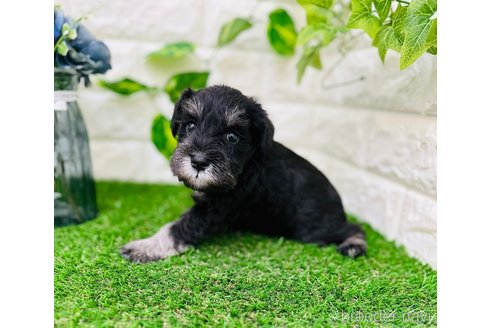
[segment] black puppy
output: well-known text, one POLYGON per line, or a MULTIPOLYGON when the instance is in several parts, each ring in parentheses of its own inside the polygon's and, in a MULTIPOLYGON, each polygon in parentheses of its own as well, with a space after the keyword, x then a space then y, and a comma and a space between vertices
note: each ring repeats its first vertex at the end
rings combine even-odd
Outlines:
POLYGON ((304 242, 323 245, 335 243, 339 252, 350 257, 356 257, 365 253, 367 247, 364 233, 359 226, 347 222, 341 200, 337 192, 324 175, 307 161, 273 139, 274 127, 259 103, 228 86, 213 86, 198 91, 186 90, 175 106, 171 124, 172 132, 178 139, 178 144, 171 160, 171 171, 187 186, 196 191, 193 197, 195 205, 177 220, 162 227, 158 233, 149 238, 130 242, 121 249, 121 255, 135 262, 154 261, 184 252, 188 246, 195 246, 211 235, 230 230, 249 231, 294 239, 304 242))

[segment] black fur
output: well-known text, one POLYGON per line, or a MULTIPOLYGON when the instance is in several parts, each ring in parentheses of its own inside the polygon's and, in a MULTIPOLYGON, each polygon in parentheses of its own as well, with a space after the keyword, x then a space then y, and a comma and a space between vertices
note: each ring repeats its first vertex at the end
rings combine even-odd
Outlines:
POLYGON ((354 257, 364 254, 366 250, 364 233, 359 226, 347 222, 341 200, 336 190, 324 175, 307 161, 273 139, 274 127, 259 103, 236 90, 225 86, 213 86, 197 92, 187 90, 176 104, 171 127, 178 140, 178 145, 171 162, 173 173, 188 186, 198 191, 194 196, 195 205, 178 220, 170 230, 175 242, 193 245, 197 245, 211 235, 230 230, 248 231, 275 236, 282 236, 304 242, 325 245, 335 243, 342 254, 354 257), (211 168, 199 180, 199 174, 190 169, 188 163, 190 154, 196 155, 211 168), (237 143, 228 142, 227 136, 230 132, 240 137, 237 143))

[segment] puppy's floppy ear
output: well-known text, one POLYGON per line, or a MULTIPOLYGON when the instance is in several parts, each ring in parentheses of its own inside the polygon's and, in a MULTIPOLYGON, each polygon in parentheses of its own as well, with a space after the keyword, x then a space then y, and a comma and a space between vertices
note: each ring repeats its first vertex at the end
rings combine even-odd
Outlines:
POLYGON ((180 98, 176 103, 174 108, 173 115, 171 121, 171 128, 173 136, 176 136, 179 126, 179 122, 178 116, 179 118, 181 111, 182 113, 182 106, 185 101, 189 99, 195 95, 195 93, 191 88, 187 88, 187 89, 183 91, 180 98))
POLYGON ((273 145, 274 127, 267 114, 260 104, 254 102, 254 107, 253 115, 251 121, 251 126, 253 134, 253 138, 255 139, 256 145, 259 152, 263 152, 269 149, 273 145))

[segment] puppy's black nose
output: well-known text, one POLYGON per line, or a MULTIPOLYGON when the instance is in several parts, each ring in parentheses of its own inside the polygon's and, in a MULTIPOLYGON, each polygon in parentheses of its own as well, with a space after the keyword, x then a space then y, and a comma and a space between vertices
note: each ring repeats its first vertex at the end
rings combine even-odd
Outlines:
POLYGON ((209 166, 209 164, 207 160, 203 154, 199 153, 192 153, 194 154, 190 154, 191 165, 195 170, 200 171, 204 170, 205 169, 209 166))

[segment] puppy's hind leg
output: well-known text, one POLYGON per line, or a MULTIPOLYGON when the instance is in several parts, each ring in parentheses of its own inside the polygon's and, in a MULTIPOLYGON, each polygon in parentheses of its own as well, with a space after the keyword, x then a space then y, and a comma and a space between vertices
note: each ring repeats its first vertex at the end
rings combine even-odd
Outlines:
POLYGON ((337 247, 337 251, 346 256, 353 258, 360 256, 365 254, 367 250, 367 244, 363 230, 357 225, 348 223, 345 230, 345 236, 343 240, 337 247))

